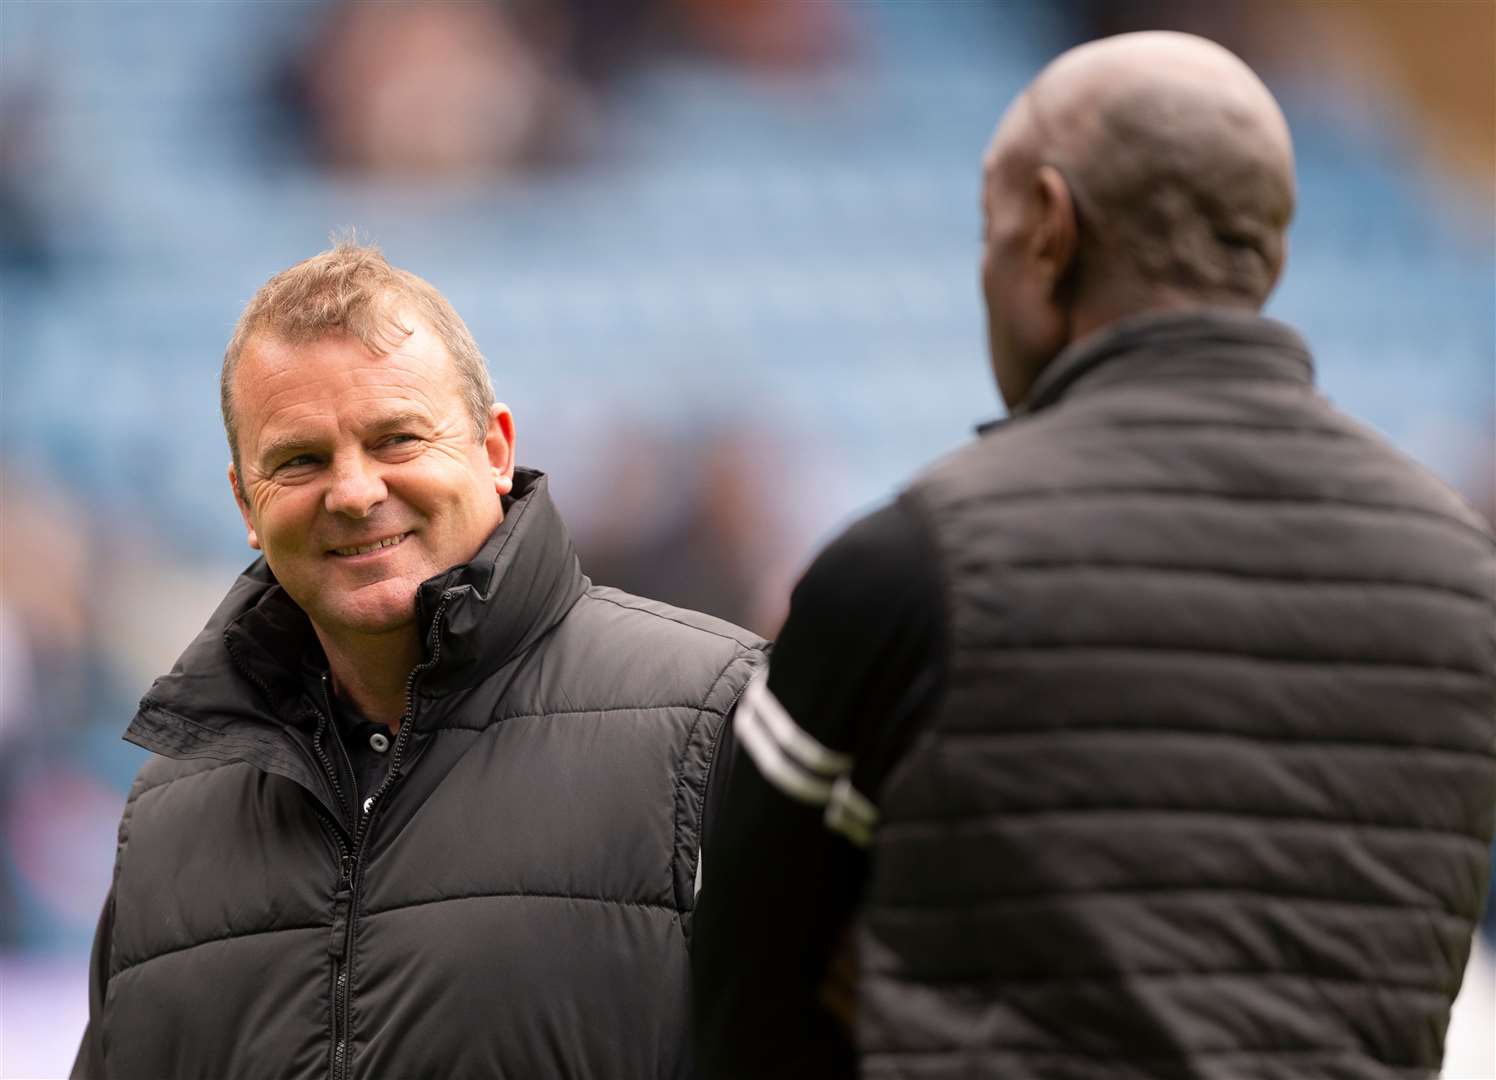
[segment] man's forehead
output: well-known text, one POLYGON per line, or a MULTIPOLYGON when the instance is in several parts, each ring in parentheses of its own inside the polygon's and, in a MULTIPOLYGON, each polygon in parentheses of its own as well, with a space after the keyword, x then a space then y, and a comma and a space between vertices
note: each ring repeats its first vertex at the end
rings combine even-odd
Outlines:
POLYGON ((460 393, 456 371, 439 342, 413 335, 384 353, 370 349, 354 336, 342 334, 301 342, 267 338, 247 342, 236 377, 236 407, 246 422, 258 415, 259 426, 332 411, 352 419, 367 417, 372 421, 391 411, 408 412, 414 408, 433 414, 447 398, 460 393))
POLYGON ((392 378, 415 382, 426 381, 445 384, 456 377, 456 367, 440 338, 418 319, 403 314, 390 321, 388 330, 369 341, 338 327, 311 336, 290 336, 269 329, 255 332, 243 345, 235 374, 237 391, 242 392, 246 385, 270 379, 295 378, 298 374, 312 377, 340 372, 351 381, 392 378))

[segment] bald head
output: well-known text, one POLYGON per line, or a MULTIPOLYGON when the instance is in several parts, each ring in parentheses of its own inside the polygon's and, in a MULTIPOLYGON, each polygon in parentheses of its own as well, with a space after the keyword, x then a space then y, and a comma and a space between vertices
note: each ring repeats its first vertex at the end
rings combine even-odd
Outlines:
POLYGON ((1026 94, 1035 154, 1062 169, 1101 257, 1161 288, 1199 295, 1202 300, 1261 307, 1276 280, 1284 257, 1284 236, 1294 205, 1293 160, 1288 126, 1270 92, 1242 61, 1215 43, 1180 33, 1139 33, 1094 42, 1065 53, 1041 74, 1026 94))
MULTIPOLYGON (((1141 311, 1192 306, 1262 307, 1278 278, 1285 256, 1285 235, 1294 207, 1293 152, 1287 125, 1270 92, 1242 61, 1213 42, 1182 33, 1150 32, 1112 37, 1077 47, 1053 61, 1008 110, 987 152, 984 199, 991 225, 1005 203, 1028 211, 1007 222, 1042 249, 1047 227, 1074 233, 1047 238, 1061 262, 1026 268, 1054 278, 1055 303, 1064 308, 1063 337, 1141 311)), ((1023 243, 989 233, 988 258, 1023 257, 1023 243), (1007 251, 991 249, 1005 239, 1011 242, 1007 251)))

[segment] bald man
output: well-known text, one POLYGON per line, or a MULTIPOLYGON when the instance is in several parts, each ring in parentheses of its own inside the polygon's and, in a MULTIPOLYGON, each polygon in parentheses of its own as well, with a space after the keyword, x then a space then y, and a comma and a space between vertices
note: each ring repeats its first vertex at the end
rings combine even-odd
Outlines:
POLYGON ((1092 42, 1055 60, 1009 108, 984 159, 984 283, 994 375, 1011 414, 833 541, 802 578, 768 672, 749 683, 733 721, 739 745, 693 927, 697 1057, 706 1077, 1185 1078, 1285 1080, 1435 1076, 1488 876, 1496 791, 1496 543, 1462 500, 1318 396, 1309 350, 1293 331, 1258 314, 1282 271, 1295 191, 1290 133, 1268 90, 1239 59, 1201 38, 1152 32, 1092 42))

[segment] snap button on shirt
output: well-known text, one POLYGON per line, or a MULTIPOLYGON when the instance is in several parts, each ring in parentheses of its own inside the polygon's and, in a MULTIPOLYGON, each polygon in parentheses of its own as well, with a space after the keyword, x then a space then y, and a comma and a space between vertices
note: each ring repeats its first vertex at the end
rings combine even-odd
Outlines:
POLYGON ((369 737, 369 745, 377 753, 383 753, 390 747, 390 741, 387 735, 381 732, 374 732, 369 737))

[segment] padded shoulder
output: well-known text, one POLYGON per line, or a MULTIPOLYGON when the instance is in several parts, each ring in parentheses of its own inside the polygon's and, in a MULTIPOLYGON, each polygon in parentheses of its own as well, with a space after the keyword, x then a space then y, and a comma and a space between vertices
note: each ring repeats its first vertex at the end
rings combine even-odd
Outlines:
POLYGON ((728 639, 749 650, 762 651, 767 643, 756 635, 727 621, 699 612, 679 608, 657 601, 633 595, 612 587, 592 586, 586 592, 584 600, 613 605, 625 611, 632 612, 681 627, 682 631, 673 631, 666 627, 655 627, 661 634, 683 634, 683 641, 693 637, 690 632, 728 639))
POLYGON ((238 762, 208 758, 176 759, 153 754, 140 769, 129 791, 127 805, 132 805, 144 794, 150 790, 170 784, 182 779, 238 762))
POLYGON ((578 707, 615 709, 635 706, 686 706, 724 714, 756 664, 762 661, 767 642, 726 621, 604 587, 591 587, 559 626, 546 654, 546 666, 570 672, 567 678, 546 679, 552 685, 597 698, 578 707))

